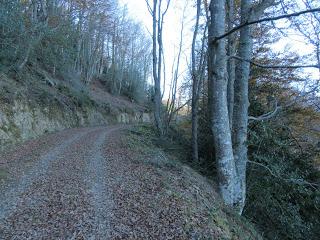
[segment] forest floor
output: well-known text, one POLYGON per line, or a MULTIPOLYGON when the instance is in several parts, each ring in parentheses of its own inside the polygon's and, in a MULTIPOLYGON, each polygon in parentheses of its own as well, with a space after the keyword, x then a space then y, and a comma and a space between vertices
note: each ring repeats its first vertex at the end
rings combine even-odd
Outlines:
POLYGON ((72 129, 44 136, 38 139, 28 141, 6 152, 0 153, 0 239, 193 239, 260 239, 251 226, 229 213, 223 211, 213 187, 209 182, 190 168, 179 163, 160 149, 151 144, 150 139, 144 137, 143 128, 118 125, 114 126, 72 129))
POLYGON ((117 96, 113 95, 107 91, 101 82, 97 81, 93 81, 90 86, 89 94, 90 98, 94 100, 95 102, 103 104, 109 104, 110 107, 115 108, 121 111, 126 111, 131 110, 138 112, 145 112, 147 109, 144 107, 135 102, 135 101, 123 96, 117 96))

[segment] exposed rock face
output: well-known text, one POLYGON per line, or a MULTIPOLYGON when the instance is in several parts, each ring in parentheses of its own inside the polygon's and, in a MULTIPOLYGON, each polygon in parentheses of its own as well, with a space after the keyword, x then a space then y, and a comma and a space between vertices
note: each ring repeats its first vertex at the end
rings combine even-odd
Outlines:
POLYGON ((117 117, 117 122, 120 123, 129 123, 130 121, 129 115, 126 113, 120 113, 117 117))
POLYGON ((74 127, 83 126, 107 125, 107 118, 106 113, 101 112, 97 109, 93 108, 80 108, 72 110, 64 108, 58 105, 52 105, 44 107, 39 105, 20 101, 14 101, 13 105, 9 105, 5 104, 0 106, 0 149, 12 144, 32 138, 37 137, 48 132, 52 132, 74 127))
POLYGON ((39 104, 26 101, 14 100, 12 104, 0 104, 0 150, 8 146, 28 139, 37 137, 45 133, 58 131, 69 128, 85 126, 97 126, 106 125, 110 122, 125 123, 123 124, 140 122, 149 123, 150 121, 150 117, 148 113, 139 112, 133 113, 120 113, 117 115, 113 115, 103 108, 89 107, 79 107, 75 109, 69 109, 57 104, 43 106, 39 104))
POLYGON ((130 114, 126 113, 121 113, 117 115, 117 123, 126 123, 124 124, 133 123, 151 123, 150 113, 139 112, 137 113, 130 114))
POLYGON ((142 122, 147 123, 151 123, 151 118, 149 113, 143 113, 142 116, 142 122))

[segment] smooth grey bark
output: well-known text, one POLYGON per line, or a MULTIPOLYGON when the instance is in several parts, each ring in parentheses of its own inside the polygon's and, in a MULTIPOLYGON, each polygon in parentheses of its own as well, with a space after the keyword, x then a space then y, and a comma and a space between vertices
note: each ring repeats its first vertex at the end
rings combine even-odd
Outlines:
MULTIPOLYGON (((241 213, 244 207, 246 192, 246 175, 247 153, 247 145, 248 113, 249 102, 248 93, 248 82, 250 71, 250 63, 243 61, 237 64, 236 71, 236 77, 234 85, 235 89, 236 89, 234 97, 235 99, 234 103, 233 128, 233 138, 234 156, 236 164, 237 169, 237 173, 241 184, 241 191, 237 197, 239 200, 239 206, 241 213)), ((251 31, 250 26, 246 26, 241 29, 240 34, 238 54, 241 57, 247 59, 251 59, 252 51, 252 47, 253 41, 251 35, 251 31)), ((241 0, 241 23, 248 21, 249 13, 252 4, 252 0, 241 0)))
MULTIPOLYGON (((247 150, 248 115, 249 101, 248 90, 249 86, 250 62, 246 61, 242 61, 236 65, 236 75, 234 87, 236 89, 234 97, 233 122, 232 131, 233 129, 233 145, 234 157, 239 184, 239 191, 235 191, 237 201, 238 203, 238 210, 241 214, 245 205, 246 193, 246 166, 248 161, 247 150)), ((252 0, 241 0, 241 25, 245 26, 240 29, 240 37, 239 41, 238 54, 241 59, 251 59, 252 55, 253 41, 251 33, 251 26, 244 24, 247 22, 253 21, 259 18, 264 12, 264 10, 274 4, 274 0, 266 0, 262 2, 254 7, 252 0)))
MULTIPOLYGON (((227 66, 226 67, 227 60, 225 39, 221 39, 213 44, 210 44, 209 49, 209 59, 208 64, 210 88, 212 99, 211 106, 211 128, 213 136, 218 175, 218 182, 220 193, 224 201, 228 206, 233 207, 237 204, 235 197, 235 193, 238 189, 238 183, 235 164, 233 154, 231 135, 229 123, 227 96, 227 78, 226 74, 227 66)), ((211 20, 209 28, 209 39, 222 35, 225 31, 225 16, 226 12, 225 5, 225 0, 215 0, 210 3, 211 20)))
MULTIPOLYGON (((157 77, 161 83, 162 64, 162 57, 163 47, 162 34, 163 18, 161 18, 161 10, 162 0, 159 0, 158 9, 158 17, 157 26, 157 30, 158 52, 158 59, 157 67, 158 73, 157 77)), ((162 97, 162 92, 161 94, 161 99, 162 97)), ((156 12, 155 13, 156 15, 156 12)))
MULTIPOLYGON (((233 119, 234 97, 234 92, 235 70, 236 66, 235 63, 235 59, 231 58, 228 58, 227 68, 228 78, 228 104, 229 120, 231 129, 232 131, 233 119)), ((227 15, 227 19, 228 31, 229 31, 234 27, 235 15, 235 7, 234 0, 228 0, 227 4, 228 8, 227 15)), ((228 35, 227 55, 230 56, 234 56, 236 52, 236 38, 235 33, 228 35)))
POLYGON ((153 3, 153 39, 152 37, 153 43, 153 75, 154 83, 155 97, 154 95, 155 110, 154 114, 155 118, 156 127, 158 131, 159 135, 163 135, 163 130, 161 112, 161 103, 162 105, 161 98, 161 94, 160 81, 161 81, 158 76, 157 69, 158 69, 157 50, 157 13, 157 0, 154 0, 153 3))
POLYGON ((168 9, 170 4, 170 0, 167 0, 166 9, 161 13, 161 8, 162 0, 153 0, 153 6, 151 7, 148 0, 146 0, 146 3, 153 20, 152 28, 153 28, 152 40, 153 44, 152 50, 153 60, 153 68, 154 90, 154 105, 155 103, 154 112, 155 122, 158 133, 161 137, 164 133, 162 114, 162 102, 161 85, 160 87, 161 80, 162 58, 163 49, 162 40, 162 31, 163 27, 164 17, 168 9))
POLYGON ((191 67, 192 69, 192 111, 192 155, 193 161, 197 162, 199 161, 198 146, 198 109, 199 87, 199 74, 196 69, 196 44, 197 36, 199 28, 199 21, 201 10, 201 0, 197 0, 197 7, 196 22, 193 37, 191 55, 192 65, 191 67))

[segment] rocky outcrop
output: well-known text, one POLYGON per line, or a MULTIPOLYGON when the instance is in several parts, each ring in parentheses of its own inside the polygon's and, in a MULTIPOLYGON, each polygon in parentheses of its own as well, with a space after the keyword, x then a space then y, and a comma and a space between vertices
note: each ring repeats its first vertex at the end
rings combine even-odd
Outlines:
POLYGON ((101 109, 85 107, 74 109, 67 109, 57 104, 50 105, 45 107, 34 103, 19 101, 13 101, 13 104, 1 104, 0 111, 0 149, 12 144, 23 141, 28 139, 37 137, 45 133, 59 131, 68 128, 84 126, 107 125, 108 114, 101 109))
POLYGON ((13 144, 24 141, 31 138, 35 138, 47 133, 54 132, 69 128, 88 126, 98 126, 116 123, 136 123, 141 122, 150 123, 150 117, 148 113, 139 112, 127 113, 119 113, 115 115, 109 112, 108 110, 98 106, 84 106, 71 109, 56 103, 44 106, 35 102, 18 100, 14 100, 11 104, 0 104, 0 150, 1 150, 13 144))
POLYGON ((151 122, 151 118, 149 113, 139 112, 138 113, 134 113, 130 114, 126 113, 121 113, 117 115, 117 123, 126 123, 124 124, 133 123, 149 123, 151 122))

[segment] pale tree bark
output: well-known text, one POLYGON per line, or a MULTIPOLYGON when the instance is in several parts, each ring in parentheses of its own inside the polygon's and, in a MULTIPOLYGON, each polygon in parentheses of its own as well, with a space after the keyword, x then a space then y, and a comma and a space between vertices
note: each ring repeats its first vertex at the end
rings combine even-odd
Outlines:
POLYGON ((162 9, 162 0, 153 0, 153 5, 151 6, 148 0, 145 0, 149 11, 152 17, 152 39, 153 45, 152 49, 153 61, 153 69, 154 91, 154 110, 155 124, 159 135, 162 136, 164 133, 164 129, 162 115, 162 104, 161 81, 162 62, 163 58, 162 57, 163 51, 162 36, 162 32, 163 28, 164 18, 168 10, 171 0, 167 0, 164 12, 162 9))
MULTIPOLYGON (((209 79, 210 71, 210 53, 211 53, 210 49, 212 45, 213 41, 214 38, 211 38, 209 31, 210 24, 210 12, 209 5, 207 0, 204 0, 204 4, 205 6, 208 29, 208 57, 207 61, 208 67, 208 77, 209 79), (211 42, 212 40, 212 44, 211 42)), ((212 86, 212 80, 211 82, 208 78, 207 86, 207 90, 208 98, 207 96, 208 114, 209 126, 213 125, 212 124, 210 121, 211 121, 212 109, 213 100, 212 99, 212 90, 211 92, 212 86)))
MULTIPOLYGON (((250 69, 250 62, 246 61, 241 61, 236 67, 236 75, 234 88, 236 89, 234 99, 233 122, 232 131, 233 129, 233 146, 235 163, 240 186, 240 191, 235 191, 239 211, 241 214, 245 205, 246 193, 246 166, 248 161, 247 150, 248 115, 249 101, 248 93, 250 69)), ((264 10, 274 4, 274 0, 267 0, 263 1, 254 7, 252 0, 241 0, 241 24, 245 26, 240 29, 240 35, 238 53, 239 57, 243 59, 252 59, 252 53, 253 41, 251 33, 251 26, 244 24, 247 22, 253 21, 259 18, 264 12, 264 10)))
MULTIPOLYGON (((225 39, 219 37, 224 35, 225 28, 226 2, 222 0, 211 1, 210 7, 211 17, 211 23, 209 29, 209 60, 208 64, 209 90, 209 109, 217 166, 218 176, 219 180, 218 182, 221 195, 225 203, 236 210, 241 215, 245 204, 246 186, 247 145, 248 113, 249 102, 248 99, 248 83, 250 71, 250 62, 246 61, 241 61, 236 67, 235 85, 236 93, 234 97, 233 122, 233 140, 232 142, 227 95, 228 84, 227 75, 227 56, 225 46, 225 39)), ((241 0, 241 28, 238 53, 240 58, 245 59, 251 59, 252 45, 252 39, 250 26, 245 23, 258 19, 263 13, 266 8, 274 4, 274 0, 266 0, 254 6, 252 0, 241 0)))
POLYGON ((191 57, 192 63, 191 61, 192 81, 192 155, 193 161, 197 162, 199 161, 198 146, 198 109, 199 87, 199 78, 196 65, 196 43, 199 27, 199 22, 201 11, 201 0, 197 0, 197 8, 196 21, 192 44, 191 57))
MULTIPOLYGON (((227 68, 228 78, 228 108, 230 127, 232 128, 233 115, 234 101, 234 92, 235 70, 236 67, 235 63, 235 59, 231 58, 228 58, 227 68)), ((228 8, 227 15, 227 19, 228 31, 229 31, 234 27, 235 17, 235 5, 234 0, 228 0, 227 3, 228 8)), ((231 56, 235 55, 236 51, 236 38, 235 33, 228 35, 228 39, 227 52, 228 56, 231 56)))
MULTIPOLYGON (((163 47, 162 35, 163 19, 161 16, 162 16, 161 11, 162 0, 159 0, 158 9, 158 15, 157 28, 157 32, 158 50, 158 59, 157 68, 158 73, 157 78, 158 78, 160 83, 161 83, 162 63, 163 57, 162 59, 163 47)), ((162 92, 161 94, 161 100, 162 98, 162 92)), ((161 93, 161 88, 160 91, 161 93)))
MULTIPOLYGON (((250 63, 246 62, 240 62, 236 68, 236 78, 234 87, 236 88, 235 95, 233 119, 233 138, 234 156, 236 164, 238 176, 240 180, 242 190, 238 196, 241 212, 243 208, 245 203, 245 197, 246 193, 245 189, 246 185, 246 181, 247 147, 246 141, 247 141, 248 112, 249 101, 248 96, 248 82, 250 71, 250 63)), ((252 41, 250 26, 246 26, 241 29, 240 34, 239 44, 238 55, 247 59, 251 59, 252 52, 252 48, 253 40, 252 41)), ((248 20, 250 8, 253 0, 241 0, 241 21, 242 23, 248 20)))
POLYGON ((162 103, 161 96, 161 90, 160 83, 161 79, 160 79, 157 71, 158 67, 158 63, 157 44, 157 34, 159 34, 157 30, 157 0, 154 0, 153 3, 153 16, 152 14, 153 20, 153 69, 153 73, 155 96, 154 95, 155 110, 154 114, 156 126, 158 131, 159 135, 163 135, 163 130, 161 108, 162 103))
MULTIPOLYGON (((211 105, 211 128, 213 136, 218 175, 218 182, 220 193, 224 201, 228 206, 233 207, 236 205, 235 193, 238 183, 235 162, 234 162, 232 145, 231 134, 229 123, 227 96, 227 79, 226 72, 227 68, 226 64, 227 60, 225 45, 225 39, 222 39, 209 46, 209 60, 208 65, 210 88, 212 98, 211 105)), ((210 6, 211 18, 211 22, 209 28, 209 39, 222 35, 225 31, 225 16, 226 12, 225 5, 225 0, 216 0, 211 2, 210 6)))

